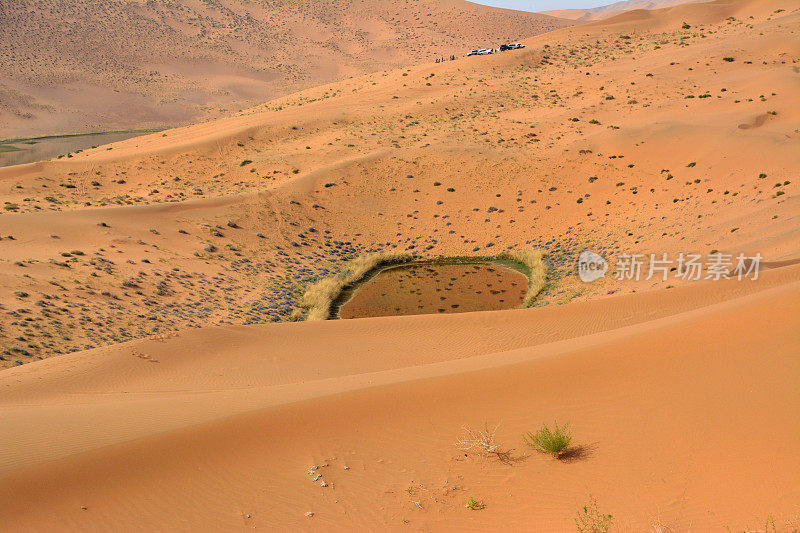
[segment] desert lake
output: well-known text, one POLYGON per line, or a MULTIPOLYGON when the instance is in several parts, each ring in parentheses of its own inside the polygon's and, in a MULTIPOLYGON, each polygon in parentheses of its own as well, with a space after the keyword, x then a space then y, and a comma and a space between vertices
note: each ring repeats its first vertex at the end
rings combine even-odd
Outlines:
POLYGON ((24 164, 47 160, 78 151, 119 141, 149 133, 144 131, 120 131, 83 134, 52 136, 23 139, 0 141, 0 167, 24 164))
POLYGON ((495 263, 429 263, 392 266, 378 270, 375 274, 342 295, 337 303, 334 316, 345 319, 369 317, 496 310, 516 308, 521 305, 527 292, 528 278, 522 272, 511 267, 495 263))

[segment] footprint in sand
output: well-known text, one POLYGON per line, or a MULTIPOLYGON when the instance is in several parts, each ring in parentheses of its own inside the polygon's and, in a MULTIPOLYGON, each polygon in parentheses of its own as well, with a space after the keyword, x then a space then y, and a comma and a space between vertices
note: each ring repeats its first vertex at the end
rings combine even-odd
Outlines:
POLYGON ((758 115, 752 124, 743 123, 738 125, 738 129, 752 129, 760 127, 766 122, 769 117, 769 114, 764 114, 758 115))

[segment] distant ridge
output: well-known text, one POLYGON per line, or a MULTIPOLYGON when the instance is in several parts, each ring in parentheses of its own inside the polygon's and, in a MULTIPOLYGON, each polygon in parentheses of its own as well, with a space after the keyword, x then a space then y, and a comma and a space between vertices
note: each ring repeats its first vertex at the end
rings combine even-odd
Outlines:
POLYGON ((701 3, 709 0, 624 0, 613 4, 587 9, 571 9, 542 11, 541 13, 547 15, 555 17, 578 21, 590 21, 602 19, 617 14, 621 12, 640 9, 648 10, 665 8, 687 3, 701 3))
POLYGON ((433 60, 480 46, 528 37, 570 24, 544 15, 493 8, 458 0, 283 0, 176 2, 168 0, 9 0, 0 11, 0 138, 150 127, 218 117, 279 96, 346 77, 433 60))

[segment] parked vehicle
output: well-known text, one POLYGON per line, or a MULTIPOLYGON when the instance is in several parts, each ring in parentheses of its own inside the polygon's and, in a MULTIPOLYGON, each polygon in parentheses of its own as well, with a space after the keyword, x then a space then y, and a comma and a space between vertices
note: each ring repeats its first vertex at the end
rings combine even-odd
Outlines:
POLYGON ((499 47, 498 51, 503 51, 519 49, 525 48, 525 45, 518 43, 513 43, 511 44, 503 44, 499 47))
POLYGON ((470 51, 466 54, 467 56, 482 55, 487 55, 492 53, 525 48, 525 45, 518 43, 513 43, 509 44, 502 44, 498 49, 489 48, 475 49, 470 51))

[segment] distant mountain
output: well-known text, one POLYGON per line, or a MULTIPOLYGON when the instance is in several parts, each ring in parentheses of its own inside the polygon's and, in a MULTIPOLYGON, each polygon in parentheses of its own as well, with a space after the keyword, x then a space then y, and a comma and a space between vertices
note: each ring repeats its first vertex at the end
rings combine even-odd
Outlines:
POLYGON ((554 10, 544 11, 540 13, 566 19, 580 21, 587 21, 603 19, 621 12, 640 9, 648 10, 665 8, 687 3, 701 3, 709 0, 625 0, 608 5, 587 9, 576 9, 554 10))
POLYGON ((478 47, 529 37, 570 23, 542 15, 487 7, 456 0, 1 0, 0 15, 0 138, 52 133, 127 128, 179 123, 214 117, 297 90, 350 76, 421 62, 478 47))

